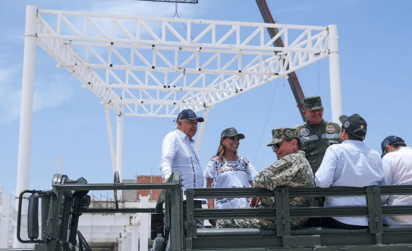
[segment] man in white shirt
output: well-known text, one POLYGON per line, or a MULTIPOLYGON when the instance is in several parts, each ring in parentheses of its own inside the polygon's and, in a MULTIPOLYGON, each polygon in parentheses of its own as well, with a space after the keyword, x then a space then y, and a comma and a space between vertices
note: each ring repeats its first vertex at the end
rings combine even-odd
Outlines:
MULTIPOLYGON (((395 136, 388 136, 381 142, 383 167, 385 178, 385 185, 412 185, 412 148, 407 146, 405 142, 402 138, 395 136)), ((412 225, 412 215, 398 215, 396 216, 385 216, 384 221, 388 226, 401 225, 412 225)), ((390 195, 385 199, 384 204, 389 205, 412 205, 412 195, 390 195)))
MULTIPOLYGON (((367 123, 359 114, 354 114, 349 117, 344 115, 339 118, 342 123, 342 129, 340 133, 342 144, 336 144, 329 147, 318 170, 315 175, 316 186, 320 187, 341 186, 362 187, 382 184, 384 178, 382 162, 379 154, 374 150, 367 147, 363 142, 365 138, 367 130, 367 123)), ((368 221, 366 217, 334 217, 332 218, 324 218, 321 225, 326 227, 354 229, 366 228, 368 225, 368 221)), ((325 207, 362 206, 366 206, 366 196, 343 197, 337 196, 330 196, 325 198, 325 207)))
POLYGON ((166 135, 163 141, 161 157, 160 170, 164 179, 167 180, 174 171, 179 171, 182 178, 183 189, 194 188, 203 188, 203 174, 199 159, 192 145, 194 141, 193 138, 197 131, 197 123, 205 120, 201 117, 197 117, 193 110, 189 109, 184 109, 179 114, 176 121, 176 129, 166 135))
MULTIPOLYGON (((203 188, 204 179, 203 178, 203 172, 201 167, 199 158, 192 146, 193 138, 197 131, 197 123, 205 120, 201 117, 197 117, 194 111, 190 109, 184 109, 178 114, 176 122, 176 129, 166 135, 163 141, 162 148, 160 168, 164 181, 166 182, 174 171, 180 172, 182 183, 182 188, 183 190, 191 188, 203 188)), ((202 201, 194 201, 194 208, 201 208, 202 201)), ((198 221, 198 227, 203 227, 203 221, 198 221)), ((186 199, 184 195, 184 200, 186 199)))

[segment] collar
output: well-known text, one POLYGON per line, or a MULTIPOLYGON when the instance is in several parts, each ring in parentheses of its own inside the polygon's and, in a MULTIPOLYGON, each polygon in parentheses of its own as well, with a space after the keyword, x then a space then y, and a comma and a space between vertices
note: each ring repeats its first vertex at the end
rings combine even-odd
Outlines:
POLYGON ((342 142, 342 143, 346 144, 350 144, 358 146, 365 146, 364 141, 356 140, 349 139, 342 142))
POLYGON ((175 130, 177 134, 181 137, 185 139, 187 138, 191 143, 196 142, 192 139, 189 139, 188 135, 184 133, 184 132, 179 129, 177 129, 175 130))
POLYGON ((306 122, 306 123, 309 127, 313 128, 321 126, 326 124, 326 122, 323 118, 322 120, 319 124, 315 125, 309 123, 307 119, 306 122))

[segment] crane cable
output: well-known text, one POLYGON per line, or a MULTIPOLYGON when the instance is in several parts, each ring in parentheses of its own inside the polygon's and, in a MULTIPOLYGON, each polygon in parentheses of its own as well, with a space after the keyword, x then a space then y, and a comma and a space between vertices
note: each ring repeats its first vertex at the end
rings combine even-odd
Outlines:
POLYGON ((270 116, 273 103, 274 98, 275 96, 276 90, 276 86, 279 79, 276 79, 275 84, 275 85, 272 96, 270 104, 269 109, 266 120, 264 128, 262 132, 262 135, 256 151, 255 156, 252 163, 255 163, 258 153, 260 149, 260 148, 264 135, 268 122, 270 116))

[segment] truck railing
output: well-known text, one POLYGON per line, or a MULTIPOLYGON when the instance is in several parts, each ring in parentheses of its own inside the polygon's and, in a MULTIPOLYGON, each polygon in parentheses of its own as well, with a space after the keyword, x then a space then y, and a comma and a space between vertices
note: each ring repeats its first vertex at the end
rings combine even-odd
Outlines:
MULTIPOLYGON (((251 247, 259 248, 268 247, 269 243, 274 247, 312 247, 330 243, 339 238, 343 246, 345 242, 354 245, 358 244, 379 245, 399 243, 412 243, 412 227, 384 228, 383 221, 383 216, 396 215, 412 215, 412 206, 381 206, 381 196, 390 195, 412 195, 412 186, 372 186, 370 187, 332 187, 328 188, 308 187, 278 187, 273 191, 256 188, 227 188, 187 189, 185 193, 186 197, 186 219, 184 223, 186 232, 185 241, 185 249, 189 250, 199 248, 232 248, 234 244, 240 248, 251 247), (196 228, 196 220, 203 219, 235 219, 239 218, 275 218, 276 226, 271 237, 265 242, 262 236, 256 237, 241 238, 235 234, 246 232, 240 229, 208 229, 204 230, 196 228), (290 218, 312 217, 316 218, 325 217, 346 217, 349 216, 367 216, 369 224, 368 229, 358 231, 354 230, 340 230, 320 228, 313 230, 311 234, 297 238, 298 233, 311 232, 306 229, 300 231, 291 229, 290 218), (275 197, 276 203, 276 208, 268 208, 260 209, 256 208, 234 209, 194 209, 194 200, 212 198, 237 198, 241 197, 275 197), (334 196, 366 196, 367 206, 355 207, 289 207, 290 198, 299 196, 313 197, 334 196), (333 234, 333 230, 341 235, 333 234)), ((250 230, 258 234, 259 230, 250 230)))
POLYGON ((22 192, 19 197, 19 202, 17 220, 17 237, 20 242, 25 243, 36 243, 35 247, 35 251, 54 251, 58 250, 67 251, 72 251, 79 250, 77 246, 77 238, 79 239, 80 245, 80 250, 91 251, 85 239, 77 230, 79 217, 84 213, 150 213, 154 216, 162 219, 162 235, 168 234, 169 229, 177 229, 181 230, 169 232, 176 243, 181 246, 181 241, 177 241, 183 238, 183 220, 170 220, 170 217, 176 212, 183 214, 182 203, 183 194, 181 188, 181 181, 179 173, 173 173, 167 183, 152 183, 148 184, 140 183, 135 184, 125 183, 121 183, 115 173, 114 183, 87 184, 87 181, 83 178, 76 180, 70 180, 67 175, 55 174, 52 183, 52 189, 47 191, 37 190, 27 190, 22 192), (119 208, 117 198, 117 190, 159 190, 164 189, 155 208, 119 208), (87 192, 95 190, 98 191, 110 190, 114 190, 115 208, 108 208, 100 209, 89 208, 90 202, 90 197, 87 192), (21 231, 22 207, 26 194, 30 194, 28 206, 27 219, 28 239, 21 238, 21 231), (164 213, 163 206, 164 202, 173 204, 164 210, 167 214, 166 231, 163 222, 164 213), (40 200, 41 202, 41 238, 39 238, 39 221, 38 216, 40 200))
MULTIPOLYGON (((29 239, 24 241, 36 243, 35 251, 78 250, 76 244, 79 237, 81 249, 91 251, 85 240, 77 230, 79 217, 83 213, 152 213, 152 239, 163 239, 163 241, 155 241, 154 250, 164 250, 165 242, 169 241, 171 250, 209 250, 213 249, 226 250, 270 250, 289 248, 299 250, 350 250, 354 248, 358 250, 412 250, 412 226, 390 227, 384 226, 382 217, 392 215, 412 215, 412 206, 381 206, 381 195, 412 195, 412 186, 352 187, 334 187, 328 188, 306 187, 278 187, 273 191, 256 188, 238 188, 218 189, 214 188, 185 190, 186 202, 183 202, 183 192, 181 188, 181 178, 179 173, 173 173, 167 183, 149 184, 124 184, 117 181, 113 183, 89 184, 83 179, 71 180, 65 175, 58 174, 54 176, 51 190, 43 191, 35 190, 25 191, 32 194, 29 200, 28 225, 29 239), (91 190, 141 190, 144 189, 163 189, 155 208, 127 208, 89 209, 90 197, 87 193, 91 190), (367 216, 369 223, 368 229, 354 230, 318 228, 291 229, 290 219, 304 217, 341 217, 344 216, 367 216), (194 200, 210 198, 234 198, 237 197, 276 197, 276 208, 254 209, 194 209, 194 200), (276 229, 196 229, 196 219, 230 219, 234 218, 275 218, 276 229), (289 207, 290 198, 299 196, 317 197, 324 196, 366 196, 368 206, 358 207, 330 207, 326 208, 308 207, 289 207), (41 209, 42 235, 39 239, 38 206, 41 198, 41 209)), ((19 198, 18 229, 21 222, 21 206, 24 193, 19 198)))

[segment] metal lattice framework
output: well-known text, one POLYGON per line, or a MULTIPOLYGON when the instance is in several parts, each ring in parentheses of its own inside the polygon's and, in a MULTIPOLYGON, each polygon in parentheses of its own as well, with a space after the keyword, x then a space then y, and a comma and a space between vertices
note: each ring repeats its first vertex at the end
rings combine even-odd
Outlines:
MULTIPOLYGON (((204 118, 197 140, 196 151, 199 151, 210 107, 281 77, 329 56, 330 81, 332 108, 332 121, 337 122, 342 113, 341 100, 337 26, 333 25, 322 27, 200 20, 152 18, 47 10, 40 10, 35 6, 27 6, 22 85, 22 96, 16 190, 17 195, 28 188, 29 181, 35 71, 36 59, 36 45, 40 46, 58 62, 57 66, 65 68, 81 82, 83 87, 88 89, 101 99, 104 105, 113 171, 119 172, 119 179, 123 178, 124 116, 173 117, 182 109, 190 108, 197 112, 205 109, 204 118), (117 113, 116 144, 114 140, 110 114, 110 108, 117 113), (272 38, 265 33, 268 28, 277 28, 279 32, 272 38), (272 44, 279 37, 283 39, 284 47, 276 47, 272 44)), ((22 247, 15 236, 12 247, 22 247)))
POLYGON ((58 66, 66 68, 88 89, 119 114, 131 116, 174 117, 181 109, 190 108, 197 112, 276 79, 311 64, 328 56, 330 52, 328 45, 328 27, 305 26, 202 20, 155 18, 45 10, 39 10, 37 18, 37 44, 50 54, 58 62, 58 66), (267 27, 279 29, 279 33, 272 40, 266 33, 267 27), (284 42, 284 47, 274 47, 273 42, 281 36, 284 42))

